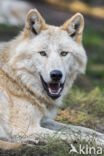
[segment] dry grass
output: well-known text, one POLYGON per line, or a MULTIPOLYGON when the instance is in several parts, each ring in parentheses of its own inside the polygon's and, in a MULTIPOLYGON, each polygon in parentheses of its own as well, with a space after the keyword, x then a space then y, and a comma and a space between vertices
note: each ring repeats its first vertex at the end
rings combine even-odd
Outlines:
POLYGON ((98 128, 99 125, 104 126, 104 93, 100 88, 96 87, 96 88, 90 91, 91 92, 85 92, 87 91, 77 89, 73 89, 70 91, 69 92, 65 98, 64 97, 63 105, 62 109, 60 109, 56 118, 56 120, 66 123, 77 125, 81 125, 87 127, 95 129, 99 129, 98 128))

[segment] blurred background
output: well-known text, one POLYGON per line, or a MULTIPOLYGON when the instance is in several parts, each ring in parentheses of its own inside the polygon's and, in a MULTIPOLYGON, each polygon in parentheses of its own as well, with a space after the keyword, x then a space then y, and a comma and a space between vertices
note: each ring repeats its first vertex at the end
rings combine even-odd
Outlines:
POLYGON ((24 26, 25 18, 26 14, 30 8, 37 8, 45 19, 48 24, 59 25, 63 24, 63 22, 69 18, 77 12, 81 12, 84 16, 85 20, 85 27, 83 35, 83 44, 86 50, 88 57, 88 63, 87 68, 86 75, 80 75, 76 81, 73 87, 63 101, 63 105, 61 109, 59 109, 58 115, 56 118, 56 120, 70 124, 79 125, 92 128, 104 133, 104 0, 23 0, 25 1, 17 0, 0 0, 0 42, 8 41, 13 38, 22 30, 24 26))

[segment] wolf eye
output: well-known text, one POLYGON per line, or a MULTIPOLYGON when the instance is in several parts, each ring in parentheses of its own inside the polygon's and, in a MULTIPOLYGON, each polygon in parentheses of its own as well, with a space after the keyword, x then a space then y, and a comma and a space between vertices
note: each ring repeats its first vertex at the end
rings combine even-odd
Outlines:
POLYGON ((67 51, 63 51, 59 54, 62 56, 65 56, 69 53, 67 51))
POLYGON ((46 52, 45 51, 41 51, 39 52, 41 56, 47 56, 46 52))

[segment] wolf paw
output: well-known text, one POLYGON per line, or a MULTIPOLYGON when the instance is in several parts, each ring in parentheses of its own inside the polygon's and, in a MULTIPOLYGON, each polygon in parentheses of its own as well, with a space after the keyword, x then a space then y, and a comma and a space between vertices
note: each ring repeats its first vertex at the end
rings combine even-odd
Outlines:
POLYGON ((26 144, 33 145, 40 143, 39 142, 39 140, 30 138, 24 138, 26 139, 22 139, 21 141, 26 144))

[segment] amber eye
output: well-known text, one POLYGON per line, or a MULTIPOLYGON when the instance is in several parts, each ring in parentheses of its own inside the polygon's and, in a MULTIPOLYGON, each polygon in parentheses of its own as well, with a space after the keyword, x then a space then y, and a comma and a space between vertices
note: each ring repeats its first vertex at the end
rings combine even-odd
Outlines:
POLYGON ((69 53, 67 51, 63 51, 59 54, 62 56, 65 56, 69 53))
POLYGON ((47 56, 46 52, 45 51, 41 51, 39 52, 41 56, 47 56))

